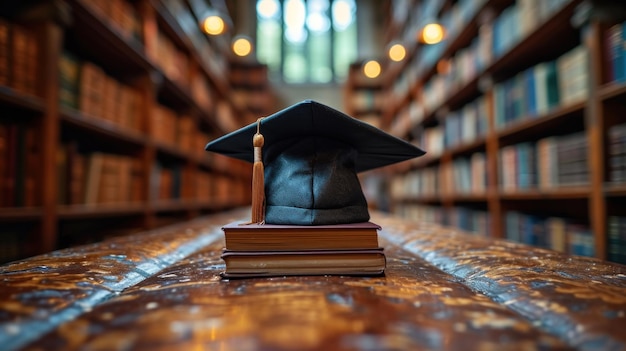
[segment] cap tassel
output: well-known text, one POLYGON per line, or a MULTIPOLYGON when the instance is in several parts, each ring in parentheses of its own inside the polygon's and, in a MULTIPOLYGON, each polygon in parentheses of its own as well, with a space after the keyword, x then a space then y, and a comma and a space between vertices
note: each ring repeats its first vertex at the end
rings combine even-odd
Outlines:
POLYGON ((254 158, 252 180, 252 204, 251 223, 263 224, 265 220, 265 212, 264 205, 265 207, 264 178, 264 166, 262 160, 262 148, 264 144, 264 138, 260 131, 260 123, 263 118, 259 118, 257 121, 257 131, 253 138, 254 154, 254 158))

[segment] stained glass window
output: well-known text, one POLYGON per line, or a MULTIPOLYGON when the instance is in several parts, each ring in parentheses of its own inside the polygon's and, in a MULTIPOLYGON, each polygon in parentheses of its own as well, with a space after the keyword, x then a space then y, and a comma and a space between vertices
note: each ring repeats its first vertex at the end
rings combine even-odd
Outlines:
POLYGON ((356 59, 357 51, 357 37, 356 4, 355 0, 257 0, 257 54, 259 61, 267 64, 273 74, 288 83, 326 83, 342 80, 347 75, 348 65, 356 59))

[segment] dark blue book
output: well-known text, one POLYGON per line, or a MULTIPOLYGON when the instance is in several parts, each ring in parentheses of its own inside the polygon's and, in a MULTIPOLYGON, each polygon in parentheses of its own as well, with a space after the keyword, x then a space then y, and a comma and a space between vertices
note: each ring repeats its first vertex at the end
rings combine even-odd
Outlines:
POLYGON ((551 61, 547 63, 546 81, 545 82, 547 90, 547 96, 548 108, 551 109, 559 105, 560 101, 559 92, 558 77, 558 73, 557 66, 555 61, 551 61))
POLYGON ((534 69, 530 68, 523 72, 524 78, 525 97, 526 113, 527 117, 537 117, 538 115, 536 96, 535 83, 535 76, 534 69))

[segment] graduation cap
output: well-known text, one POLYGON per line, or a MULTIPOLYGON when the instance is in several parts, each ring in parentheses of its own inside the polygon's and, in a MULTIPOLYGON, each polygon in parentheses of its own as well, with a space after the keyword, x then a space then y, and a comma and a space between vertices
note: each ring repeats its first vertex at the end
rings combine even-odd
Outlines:
POLYGON ((367 204, 356 173, 381 167, 423 155, 424 151, 405 141, 388 134, 377 128, 353 118, 325 105, 309 100, 305 100, 249 125, 219 138, 207 144, 206 150, 254 163, 255 170, 253 176, 253 222, 293 225, 326 225, 365 222, 369 220, 367 204), (264 208, 264 216, 258 213, 259 207, 264 208))

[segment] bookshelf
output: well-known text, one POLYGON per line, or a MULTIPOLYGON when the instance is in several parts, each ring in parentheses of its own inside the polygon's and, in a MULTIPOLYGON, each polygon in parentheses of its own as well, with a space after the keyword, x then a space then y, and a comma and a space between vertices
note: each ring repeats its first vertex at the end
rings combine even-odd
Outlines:
POLYGON ((204 145, 210 140, 242 125, 247 115, 255 112, 232 101, 227 50, 200 32, 193 2, 182 0, 96 1, 68 0, 64 1, 35 1, 6 7, 0 14, 0 104, 4 112, 0 118, 0 240, 2 247, 0 261, 6 261, 50 251, 59 248, 138 232, 248 203, 249 170, 244 163, 204 153, 204 145))
POLYGON ((344 101, 344 113, 375 126, 379 127, 381 120, 383 109, 383 99, 384 95, 381 75, 375 78, 367 78, 363 72, 363 66, 364 62, 354 62, 349 66, 348 75, 343 89, 344 101))
POLYGON ((624 121, 626 89, 623 43, 626 37, 623 3, 610 11, 600 8, 603 2, 511 0, 458 1, 440 0, 394 1, 389 12, 386 41, 402 39, 409 43, 408 56, 403 62, 386 62, 383 87, 386 92, 382 126, 396 136, 414 141, 428 152, 426 156, 393 169, 391 185, 394 212, 409 218, 442 223, 485 235, 519 241, 573 253, 624 262, 626 247, 624 196, 624 121), (442 43, 430 46, 416 44, 413 36, 420 23, 436 17, 447 29, 447 37, 442 43), (393 10, 408 4, 411 11, 393 10))
POLYGON ((278 97, 272 86, 268 78, 268 69, 267 65, 257 62, 255 59, 245 58, 233 58, 230 62, 229 80, 231 88, 233 101, 238 104, 245 107, 250 112, 248 122, 253 123, 261 116, 267 116, 277 111, 279 104, 278 97))
MULTIPOLYGON (((374 78, 367 77, 364 72, 363 67, 366 61, 357 61, 350 64, 347 77, 343 85, 343 111, 348 115, 378 128, 380 128, 383 114, 385 95, 383 88, 382 74, 374 78)), ((363 184, 363 189, 368 205, 371 210, 380 210, 385 211, 389 210, 389 197, 385 190, 387 186, 386 176, 382 170, 378 169, 363 173, 358 175, 361 183, 363 184)))

